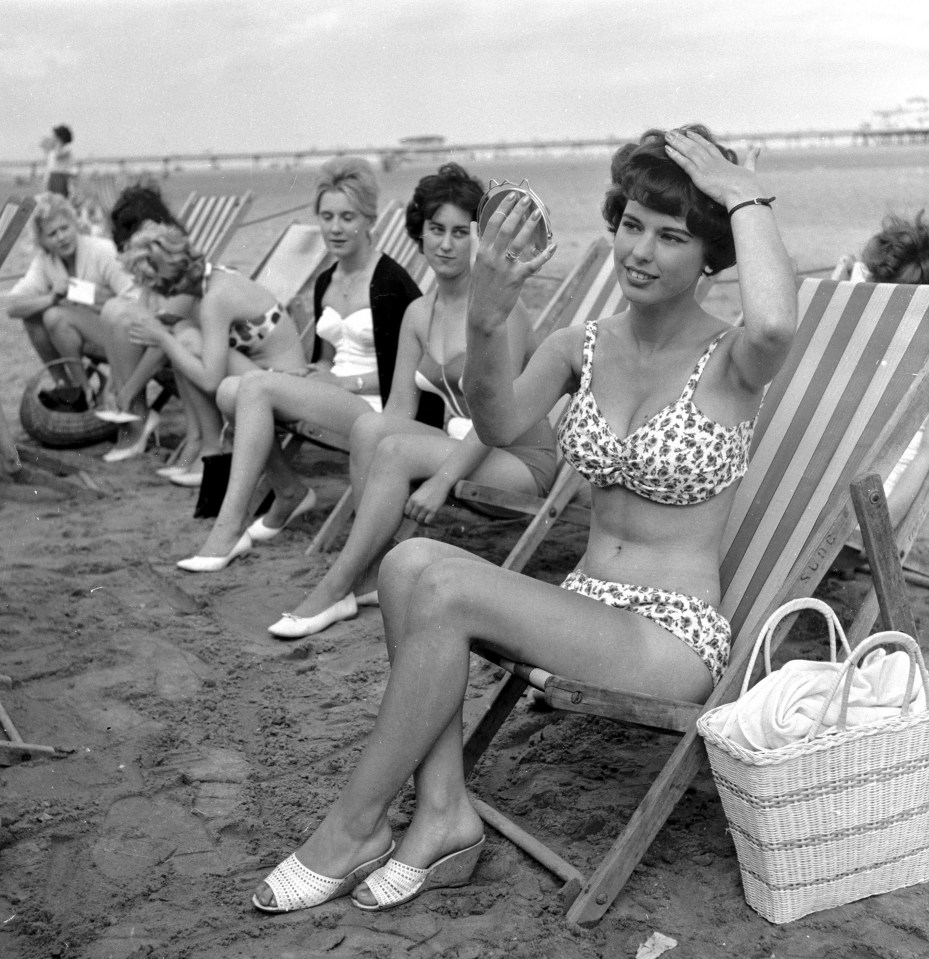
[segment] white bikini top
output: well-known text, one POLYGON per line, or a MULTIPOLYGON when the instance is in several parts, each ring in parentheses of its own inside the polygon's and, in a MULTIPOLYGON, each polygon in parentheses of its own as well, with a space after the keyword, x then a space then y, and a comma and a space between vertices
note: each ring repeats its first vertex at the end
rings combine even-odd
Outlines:
POLYGON ((335 350, 332 373, 337 376, 362 376, 368 373, 377 372, 377 364, 374 343, 372 312, 370 308, 362 308, 343 318, 332 306, 326 306, 316 325, 316 334, 333 346, 335 350))

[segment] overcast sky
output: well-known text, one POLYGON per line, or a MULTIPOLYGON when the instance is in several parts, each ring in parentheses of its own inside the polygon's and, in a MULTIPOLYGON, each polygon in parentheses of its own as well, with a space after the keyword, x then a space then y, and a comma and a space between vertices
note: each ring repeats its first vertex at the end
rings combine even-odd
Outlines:
POLYGON ((38 141, 51 126, 64 121, 74 128, 77 156, 250 151, 392 144, 406 135, 440 134, 454 143, 528 139, 596 138, 639 134, 644 127, 701 120, 720 134, 818 128, 852 128, 911 96, 929 96, 929 0, 578 0, 0 0, 0 159, 36 157, 38 141))

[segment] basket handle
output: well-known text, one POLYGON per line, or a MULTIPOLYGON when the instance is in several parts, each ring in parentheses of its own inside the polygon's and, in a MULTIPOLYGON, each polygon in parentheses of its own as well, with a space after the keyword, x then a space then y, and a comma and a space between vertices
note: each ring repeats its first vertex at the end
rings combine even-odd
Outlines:
POLYGON ((848 707, 854 672, 863 658, 871 651, 879 646, 894 645, 902 646, 909 659, 909 667, 906 690, 901 709, 901 716, 908 716, 911 711, 917 669, 919 670, 924 692, 929 703, 929 675, 919 646, 913 638, 907 634, 897 631, 883 631, 875 634, 859 643, 844 665, 842 670, 825 701, 817 720, 808 738, 813 738, 821 733, 826 715, 838 689, 842 686, 842 696, 837 725, 839 731, 844 732, 846 728, 848 707))
POLYGON ((837 652, 837 635, 847 658, 851 656, 852 652, 840 621, 834 610, 827 603, 812 597, 803 597, 789 601, 781 606, 770 615, 761 628, 745 672, 740 695, 744 695, 748 689, 759 651, 764 648, 765 675, 771 675, 771 667, 770 644, 777 627, 782 619, 797 612, 809 609, 821 613, 827 622, 830 647, 830 662, 836 662, 837 652))

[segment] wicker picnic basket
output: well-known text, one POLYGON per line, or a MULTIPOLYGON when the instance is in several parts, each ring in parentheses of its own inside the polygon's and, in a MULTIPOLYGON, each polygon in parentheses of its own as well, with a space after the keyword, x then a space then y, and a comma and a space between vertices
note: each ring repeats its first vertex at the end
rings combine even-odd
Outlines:
MULTIPOLYGON (((50 409, 41 401, 40 392, 55 387, 55 380, 49 368, 66 361, 56 359, 40 370, 27 382, 20 404, 20 419, 23 427, 28 434, 45 446, 59 448, 72 448, 115 439, 117 434, 117 426, 96 417, 94 409, 78 412, 50 409)), ((93 389, 95 406, 101 397, 106 383, 106 377, 98 367, 85 359, 85 369, 93 389)))
MULTIPOLYGON (((823 909, 929 880, 929 712, 910 709, 918 679, 929 697, 929 678, 918 644, 904 633, 879 633, 862 642, 837 671, 838 678, 809 737, 772 750, 749 750, 718 733, 720 711, 733 708, 733 702, 709 711, 698 720, 698 729, 705 741, 713 774, 736 847, 747 903, 772 923, 784 923, 823 909), (848 698, 855 668, 867 653, 881 645, 901 645, 910 659, 909 677, 900 715, 890 720, 847 728, 848 698), (822 719, 835 696, 841 696, 838 725, 822 731, 822 719)), ((779 619, 817 601, 796 601, 778 610, 762 629, 743 683, 742 694, 746 692, 759 645, 767 643, 779 619)), ((770 674, 769 646, 765 657, 770 674)))

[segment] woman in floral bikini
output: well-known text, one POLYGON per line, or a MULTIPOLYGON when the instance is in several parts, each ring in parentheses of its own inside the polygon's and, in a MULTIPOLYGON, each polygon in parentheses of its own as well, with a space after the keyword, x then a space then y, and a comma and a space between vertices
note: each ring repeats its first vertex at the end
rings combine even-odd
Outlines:
POLYGON ((481 851, 483 827, 464 790, 461 708, 466 693, 470 644, 476 640, 511 659, 601 685, 696 702, 705 700, 728 662, 729 626, 715 609, 720 593, 718 564, 723 531, 738 483, 747 466, 749 444, 765 386, 784 362, 794 334, 797 306, 793 271, 777 229, 770 204, 756 177, 754 149, 741 167, 701 126, 649 133, 616 154, 603 211, 614 238, 615 270, 629 307, 621 314, 550 335, 518 376, 505 349, 507 320, 526 279, 552 257, 553 247, 526 261, 519 259, 539 221, 528 203, 512 194, 489 219, 472 274, 465 389, 476 430, 484 443, 504 446, 568 392, 574 394, 558 435, 564 455, 592 484, 591 528, 585 555, 561 588, 493 565, 451 545, 431 540, 408 540, 390 552, 380 568, 379 589, 391 670, 375 726, 346 787, 311 837, 259 887, 252 901, 270 912, 309 907, 350 892, 357 907, 374 910, 398 905, 434 887, 466 883, 481 851), (745 323, 738 329, 705 312, 693 297, 699 277, 731 266, 737 259, 745 323), (390 802, 411 775, 416 786, 416 812, 399 845, 394 844, 387 815, 390 802))

